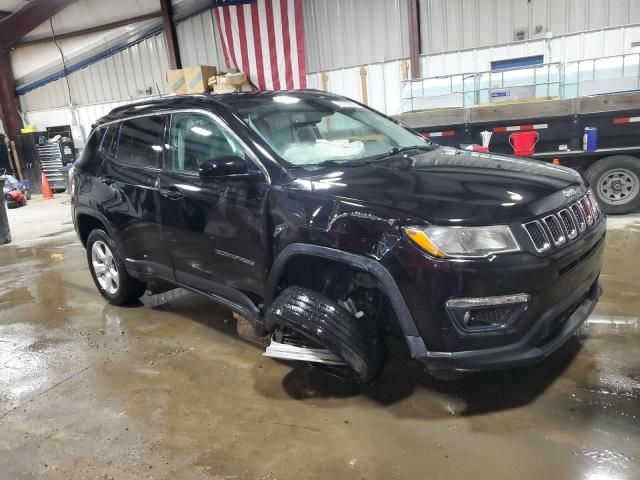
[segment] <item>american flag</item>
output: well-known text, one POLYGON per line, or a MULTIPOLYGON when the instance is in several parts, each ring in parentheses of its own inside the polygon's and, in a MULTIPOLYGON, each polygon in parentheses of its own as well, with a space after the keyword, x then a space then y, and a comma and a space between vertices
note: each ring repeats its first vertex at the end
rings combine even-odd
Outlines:
POLYGON ((228 67, 235 67, 246 73, 249 81, 261 90, 277 90, 306 88, 306 75, 302 0, 255 0, 251 1, 217 0, 214 10, 215 18, 222 42, 225 61, 228 67))

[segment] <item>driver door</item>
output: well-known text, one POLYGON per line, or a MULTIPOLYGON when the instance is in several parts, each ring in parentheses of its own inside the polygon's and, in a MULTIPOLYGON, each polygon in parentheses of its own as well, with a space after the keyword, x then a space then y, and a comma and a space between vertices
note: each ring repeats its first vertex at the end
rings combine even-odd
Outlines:
POLYGON ((176 280, 184 285, 214 293, 223 285, 261 294, 264 281, 266 247, 264 221, 265 204, 269 183, 257 166, 252 155, 223 122, 212 113, 203 111, 174 112, 171 117, 165 165, 160 174, 159 181, 163 235, 174 266, 176 280), (198 168, 207 160, 226 155, 237 155, 247 162, 248 174, 203 178, 199 177, 198 168))

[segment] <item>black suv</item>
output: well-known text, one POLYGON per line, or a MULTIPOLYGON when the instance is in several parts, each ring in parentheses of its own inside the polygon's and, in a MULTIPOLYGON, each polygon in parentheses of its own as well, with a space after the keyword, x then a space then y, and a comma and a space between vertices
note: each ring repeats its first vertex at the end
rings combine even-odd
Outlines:
POLYGON ((539 362, 563 344, 590 314, 601 292, 598 280, 604 247, 605 217, 578 173, 563 167, 499 155, 477 153, 435 145, 399 123, 349 99, 315 90, 173 97, 117 108, 96 123, 72 178, 73 219, 81 241, 86 247, 90 270, 99 292, 116 306, 138 298, 147 290, 156 292, 179 286, 212 298, 250 321, 267 346, 265 355, 309 362, 364 383, 374 378, 384 363, 386 340, 394 334, 404 338, 412 357, 424 361, 434 374, 495 369, 539 362))

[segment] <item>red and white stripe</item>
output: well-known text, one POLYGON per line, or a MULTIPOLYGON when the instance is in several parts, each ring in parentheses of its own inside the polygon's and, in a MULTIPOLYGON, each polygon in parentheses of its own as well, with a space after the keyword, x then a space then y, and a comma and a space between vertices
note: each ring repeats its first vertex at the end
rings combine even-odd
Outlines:
POLYGON ((636 122, 640 122, 640 117, 619 117, 613 119, 613 123, 616 124, 632 123, 636 122))
POLYGON ((304 47, 304 28, 302 6, 302 0, 258 0, 249 4, 218 7, 214 8, 215 18, 222 42, 226 67, 234 67, 246 73, 250 82, 260 90, 277 90, 306 88, 306 71, 304 47))
POLYGON ((548 124, 525 124, 527 125, 507 126, 493 127, 493 132, 503 132, 522 131, 539 130, 548 128, 548 124))
POLYGON ((455 135, 455 131, 453 130, 445 130, 445 131, 423 132, 421 133, 423 137, 427 138, 440 137, 450 137, 455 135))

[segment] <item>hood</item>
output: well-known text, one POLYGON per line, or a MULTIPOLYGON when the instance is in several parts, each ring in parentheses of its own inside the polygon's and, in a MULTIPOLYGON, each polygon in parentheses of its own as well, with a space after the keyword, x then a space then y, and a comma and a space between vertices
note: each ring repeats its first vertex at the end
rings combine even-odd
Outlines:
POLYGON ((585 189, 582 179, 574 170, 546 163, 499 155, 466 151, 448 147, 441 147, 427 152, 415 150, 391 157, 383 161, 356 166, 338 165, 301 175, 289 188, 310 190, 317 194, 344 199, 367 206, 377 205, 401 211, 435 224, 480 225, 510 223, 526 220, 574 201, 585 189))

